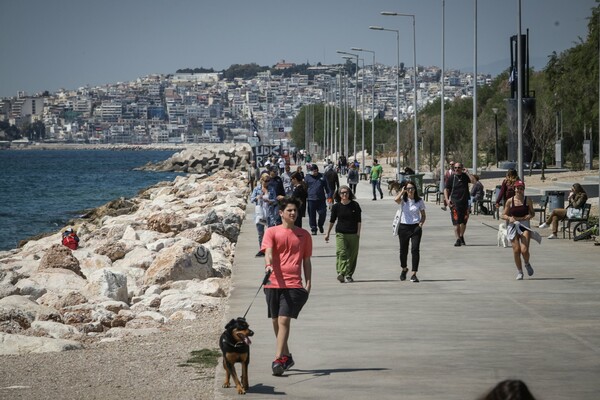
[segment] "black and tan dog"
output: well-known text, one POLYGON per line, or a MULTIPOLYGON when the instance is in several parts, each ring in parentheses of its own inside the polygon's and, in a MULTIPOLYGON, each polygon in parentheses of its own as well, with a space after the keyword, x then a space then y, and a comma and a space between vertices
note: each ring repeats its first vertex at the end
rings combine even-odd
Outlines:
POLYGON ((224 389, 230 387, 230 377, 232 377, 237 389, 238 394, 245 394, 249 387, 248 378, 248 367, 250 360, 250 346, 251 342, 250 338, 254 333, 250 328, 245 318, 232 319, 225 327, 225 330, 220 338, 219 345, 223 355, 223 366, 225 370, 225 380, 223 385, 224 389), (241 378, 241 384, 236 372, 235 363, 241 363, 242 367, 241 378))
POLYGON ((400 182, 396 180, 388 180, 388 187, 389 195, 391 196, 400 192, 400 191, 405 184, 405 182, 400 182))

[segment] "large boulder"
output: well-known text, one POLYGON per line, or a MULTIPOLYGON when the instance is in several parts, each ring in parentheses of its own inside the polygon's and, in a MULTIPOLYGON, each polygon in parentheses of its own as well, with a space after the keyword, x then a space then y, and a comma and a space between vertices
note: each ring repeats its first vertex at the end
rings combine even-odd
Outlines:
POLYGON ((76 341, 71 340, 55 339, 43 337, 35 337, 20 335, 13 335, 4 333, 0 333, 0 355, 5 355, 14 354, 18 355, 34 353, 57 352, 71 350, 82 349, 83 345, 76 341))
POLYGON ((147 225, 149 229, 159 232, 164 233, 173 232, 178 233, 196 226, 194 222, 186 220, 186 219, 176 214, 170 213, 161 213, 159 214, 155 214, 148 218, 147 225))
POLYGON ((160 284, 170 281, 197 279, 204 279, 215 276, 215 272, 212 267, 212 258, 209 250, 202 245, 192 248, 188 248, 177 244, 174 245, 161 251, 145 274, 144 281, 145 285, 160 284))
POLYGON ((98 254, 107 256, 112 262, 123 258, 126 254, 126 247, 124 243, 120 242, 110 242, 101 246, 96 249, 96 253, 98 254))
POLYGON ((81 291, 87 283, 85 279, 70 270, 62 269, 52 269, 32 274, 29 279, 50 292, 53 292, 59 294, 64 294, 73 291, 81 291))
POLYGON ((51 269, 58 268, 70 270, 83 278, 86 278, 81 271, 78 259, 74 257, 71 250, 61 244, 53 244, 46 252, 40 261, 39 266, 39 270, 51 269))
POLYGON ((121 273, 115 272, 109 269, 101 269, 91 274, 88 279, 88 283, 84 289, 84 293, 87 293, 90 298, 105 298, 128 303, 127 277, 121 273))

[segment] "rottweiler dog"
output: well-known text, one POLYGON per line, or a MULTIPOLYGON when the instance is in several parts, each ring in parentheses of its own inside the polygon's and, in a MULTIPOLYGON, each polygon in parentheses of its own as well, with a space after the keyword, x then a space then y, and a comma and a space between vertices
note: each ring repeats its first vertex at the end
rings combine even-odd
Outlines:
POLYGON ((225 330, 220 337, 219 346, 223 355, 223 366, 225 370, 225 380, 223 385, 224 389, 230 387, 230 376, 232 377, 237 389, 238 394, 245 394, 249 387, 248 378, 248 367, 250 360, 250 346, 251 342, 250 337, 254 335, 253 331, 249 329, 249 325, 244 318, 240 317, 232 320, 225 326, 225 330), (241 384, 236 371, 235 364, 239 362, 242 366, 241 384))

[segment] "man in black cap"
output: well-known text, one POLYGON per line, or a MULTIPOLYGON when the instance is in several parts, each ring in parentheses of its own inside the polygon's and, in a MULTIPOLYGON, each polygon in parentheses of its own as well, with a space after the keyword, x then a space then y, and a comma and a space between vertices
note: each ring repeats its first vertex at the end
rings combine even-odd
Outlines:
POLYGON ((327 207, 326 204, 326 199, 333 197, 327 181, 325 177, 320 173, 317 165, 313 163, 311 173, 305 177, 308 195, 307 199, 309 222, 312 235, 317 235, 317 226, 321 233, 324 233, 324 225, 326 218, 327 207), (317 219, 317 213, 318 215, 318 222, 317 219))

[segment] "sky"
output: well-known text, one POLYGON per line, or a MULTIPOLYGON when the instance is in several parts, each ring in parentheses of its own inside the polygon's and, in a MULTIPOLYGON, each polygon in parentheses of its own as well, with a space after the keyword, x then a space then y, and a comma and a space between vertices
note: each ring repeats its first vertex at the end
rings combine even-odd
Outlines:
MULTIPOLYGON (((295 63, 331 64, 345 61, 336 52, 358 47, 375 51, 376 62, 395 66, 397 58, 396 32, 370 30, 369 25, 399 30, 400 62, 413 66, 413 41, 412 18, 379 15, 383 10, 415 15, 417 64, 424 66, 442 66, 442 36, 445 42, 445 69, 474 70, 475 6, 477 2, 477 72, 496 75, 508 68, 510 60, 510 37, 518 32, 519 0, 445 0, 445 29, 442 35, 442 0, 138 0, 0 0, 0 97, 15 96, 19 90, 29 94, 128 81, 150 74, 173 74, 177 69, 202 67, 223 70, 234 64, 256 63, 263 66, 271 66, 282 60, 295 63)), ((530 63, 537 70, 543 69, 552 51, 559 53, 586 39, 588 21, 597 0, 521 0, 521 33, 529 29, 530 63)), ((366 64, 372 64, 372 53, 360 53, 366 64)))

